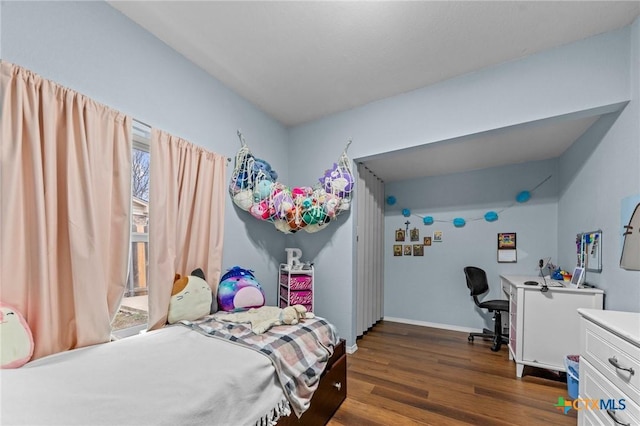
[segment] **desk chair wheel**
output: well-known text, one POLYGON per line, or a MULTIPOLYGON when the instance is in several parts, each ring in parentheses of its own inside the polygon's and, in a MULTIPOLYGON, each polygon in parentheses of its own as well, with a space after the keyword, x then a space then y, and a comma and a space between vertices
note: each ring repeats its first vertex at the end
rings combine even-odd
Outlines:
POLYGON ((474 341, 474 337, 470 335, 469 337, 468 335, 468 342, 472 342, 471 343, 474 341))

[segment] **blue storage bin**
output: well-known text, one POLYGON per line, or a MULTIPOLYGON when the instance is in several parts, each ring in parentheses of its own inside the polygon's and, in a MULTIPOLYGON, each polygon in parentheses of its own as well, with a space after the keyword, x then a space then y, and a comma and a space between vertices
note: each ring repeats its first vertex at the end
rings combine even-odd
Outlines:
POLYGON ((571 399, 577 399, 579 395, 579 355, 570 355, 565 357, 564 363, 566 369, 568 394, 571 399))

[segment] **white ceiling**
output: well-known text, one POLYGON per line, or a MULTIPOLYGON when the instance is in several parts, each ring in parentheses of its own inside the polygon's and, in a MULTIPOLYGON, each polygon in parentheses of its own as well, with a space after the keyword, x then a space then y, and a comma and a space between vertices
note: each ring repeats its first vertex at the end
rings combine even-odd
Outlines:
MULTIPOLYGON (((111 5, 180 53, 286 126, 293 126, 483 68, 519 58, 630 24, 640 13, 640 1, 272 1, 108 1, 111 5)), ((471 138, 391 154, 366 161, 367 166, 386 181, 424 176, 425 163, 438 157, 430 174, 447 173, 555 157, 561 154, 594 120, 580 119, 502 132, 498 135, 480 135, 483 144, 491 144, 491 156, 483 154, 490 150, 469 151, 479 140, 471 138), (444 162, 447 170, 439 169, 444 162)))

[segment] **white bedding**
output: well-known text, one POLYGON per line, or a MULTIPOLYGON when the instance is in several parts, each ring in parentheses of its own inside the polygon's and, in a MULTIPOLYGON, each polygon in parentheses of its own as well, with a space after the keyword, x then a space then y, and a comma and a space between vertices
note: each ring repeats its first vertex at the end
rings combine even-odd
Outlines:
POLYGON ((31 362, 19 369, 0 370, 0 425, 80 425, 84 426, 105 425, 168 425, 175 426, 198 425, 254 425, 279 407, 288 410, 288 405, 272 364, 268 356, 244 347, 208 337, 184 327, 169 327, 117 341, 57 354, 31 362))

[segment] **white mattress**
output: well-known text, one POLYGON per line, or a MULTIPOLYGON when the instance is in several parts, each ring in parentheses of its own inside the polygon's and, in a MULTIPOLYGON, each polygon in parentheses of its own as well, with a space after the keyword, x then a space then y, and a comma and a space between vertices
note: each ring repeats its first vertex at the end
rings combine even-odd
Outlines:
POLYGON ((224 341, 208 337, 184 327, 174 326, 113 342, 56 354, 31 362, 19 369, 0 370, 0 425, 83 425, 155 425, 252 425, 286 401, 270 359, 259 352, 224 341))

